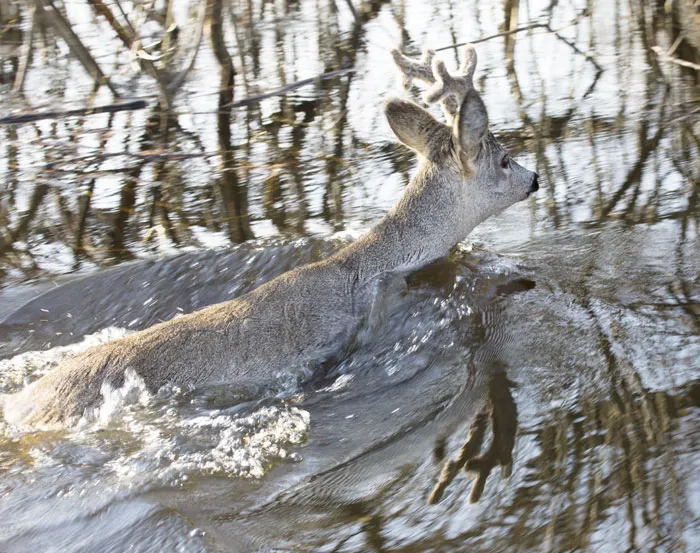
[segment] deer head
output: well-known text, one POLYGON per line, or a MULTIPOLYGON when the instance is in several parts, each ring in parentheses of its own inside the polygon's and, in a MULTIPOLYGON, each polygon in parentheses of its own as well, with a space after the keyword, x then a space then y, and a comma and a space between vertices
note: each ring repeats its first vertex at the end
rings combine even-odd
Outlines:
POLYGON ((462 214, 467 222, 461 232, 465 237, 472 228, 491 215, 498 213, 514 203, 525 199, 539 188, 537 174, 524 168, 514 161, 488 129, 488 117, 485 105, 474 87, 473 78, 478 58, 472 45, 466 47, 464 61, 456 74, 451 74, 440 59, 436 58, 434 52, 427 51, 419 61, 410 59, 395 50, 392 55, 403 76, 405 86, 410 88, 415 79, 429 85, 423 99, 429 104, 440 103, 447 123, 439 122, 425 109, 410 100, 392 99, 388 101, 385 110, 389 124, 400 141, 420 155, 424 171, 433 174, 446 173, 449 177, 437 179, 449 186, 460 186, 459 193, 451 196, 460 199, 462 214))

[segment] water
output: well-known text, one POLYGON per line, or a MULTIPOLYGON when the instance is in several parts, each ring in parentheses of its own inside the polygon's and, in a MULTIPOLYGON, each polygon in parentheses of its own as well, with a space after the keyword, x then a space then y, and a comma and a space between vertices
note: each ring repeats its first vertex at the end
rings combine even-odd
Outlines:
MULTIPOLYGON (((68 14, 93 54, 126 97, 147 98, 150 109, 0 127, 0 393, 14 392, 76 351, 243 293, 293 267, 327 256, 376 222, 403 191, 416 161, 396 143, 382 116, 382 102, 398 92, 388 50, 399 44, 411 52, 489 36, 520 25, 547 23, 560 37, 541 27, 480 43, 478 76, 493 128, 521 164, 540 173, 541 192, 480 226, 453 255, 410 276, 406 290, 386 296, 379 319, 361 331, 350 354, 303 381, 290 375, 257 390, 227 385, 194 391, 168 389, 151 396, 133 377, 122 390, 106 390, 106 406, 79 427, 61 432, 26 432, 0 421, 0 551, 620 551, 696 551, 700 536, 698 408, 700 404, 700 251, 698 235, 698 72, 660 59, 651 46, 669 50, 682 28, 688 38, 671 55, 697 64, 689 27, 654 2, 531 2, 379 2, 367 3, 356 26, 345 2, 233 3, 238 41, 229 22, 223 29, 236 69, 234 101, 340 68, 355 71, 233 110, 230 158, 221 157, 222 137, 217 131, 218 65, 206 38, 168 119, 153 108, 158 93, 151 79, 129 75, 129 58, 85 8, 69 3, 68 14), (437 504, 427 505, 446 461, 457 459, 478 413, 485 412, 483 452, 513 463, 509 478, 495 461, 478 502, 470 502, 474 474, 456 473, 437 504)), ((24 99, 1 83, 2 113, 84 105, 92 83, 51 32, 27 74, 24 99)), ((3 76, 12 73, 12 56, 1 49, 3 76)), ((111 103, 110 94, 100 89, 94 103, 111 103)))

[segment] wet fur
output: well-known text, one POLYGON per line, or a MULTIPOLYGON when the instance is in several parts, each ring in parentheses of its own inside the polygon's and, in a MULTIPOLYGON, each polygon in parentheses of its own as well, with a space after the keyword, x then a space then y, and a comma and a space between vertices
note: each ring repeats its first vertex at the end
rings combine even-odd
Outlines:
POLYGON ((365 235, 327 259, 288 272, 241 297, 154 326, 136 334, 88 350, 70 359, 5 402, 6 420, 47 428, 73 423, 87 409, 100 404, 104 384, 117 388, 123 385, 127 370, 133 370, 153 393, 167 383, 186 388, 219 383, 260 383, 274 379, 280 373, 321 362, 339 350, 356 332, 373 304, 384 275, 415 269, 445 255, 483 220, 530 195, 537 176, 514 163, 506 169, 500 167, 505 152, 488 130, 486 111, 476 91, 470 89, 450 126, 436 121, 428 111, 408 100, 393 99, 386 104, 386 116, 397 137, 420 155, 418 170, 399 201, 380 222, 365 235))

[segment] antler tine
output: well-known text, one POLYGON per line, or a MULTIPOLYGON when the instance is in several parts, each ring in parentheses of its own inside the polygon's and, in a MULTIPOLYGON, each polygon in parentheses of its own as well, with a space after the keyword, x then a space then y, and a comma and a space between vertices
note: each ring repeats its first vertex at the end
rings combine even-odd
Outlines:
POLYGON ((433 87, 426 93, 425 98, 426 102, 433 103, 440 101, 446 104, 449 97, 454 99, 452 103, 456 109, 451 113, 454 115, 468 93, 473 87, 473 75, 476 67, 477 59, 476 52, 472 45, 467 45, 465 52, 465 58, 456 76, 451 75, 442 60, 436 59, 433 62, 433 72, 436 78, 433 87))
POLYGON ((465 47, 465 57, 461 66, 460 67, 459 72, 462 76, 466 77, 471 80, 473 77, 476 68, 477 62, 477 55, 476 50, 472 44, 467 44, 465 47))
POLYGON ((425 50, 420 60, 416 61, 409 58, 400 53, 396 48, 390 52, 396 64, 402 72, 403 78, 403 86, 407 91, 412 87, 414 78, 432 84, 436 81, 432 69, 432 62, 436 52, 432 50, 425 50))
POLYGON ((412 87, 414 78, 420 80, 431 86, 425 94, 424 99, 426 103, 436 103, 440 101, 448 123, 452 122, 469 90, 473 88, 472 80, 477 61, 476 52, 472 45, 467 45, 465 52, 465 58, 456 75, 450 74, 442 60, 435 58, 435 50, 425 50, 420 60, 413 60, 403 55, 397 50, 392 50, 392 55, 396 64, 402 72, 404 88, 408 90, 412 87))
MULTIPOLYGON (((436 86, 436 73, 434 69, 435 57, 435 51, 427 49, 419 60, 413 60, 403 55, 397 50, 392 50, 392 55, 396 64, 402 72, 404 89, 408 90, 412 87, 414 79, 418 79, 430 85, 436 86)), ((442 103, 443 111, 448 122, 451 123, 459 107, 455 99, 448 95, 442 103)))

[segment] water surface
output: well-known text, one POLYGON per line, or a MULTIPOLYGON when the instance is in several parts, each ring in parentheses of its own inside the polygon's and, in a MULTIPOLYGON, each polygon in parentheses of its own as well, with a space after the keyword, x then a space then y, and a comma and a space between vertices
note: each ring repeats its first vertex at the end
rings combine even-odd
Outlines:
MULTIPOLYGON (((356 24, 346 2, 232 2, 235 29, 225 6, 224 38, 236 68, 234 102, 326 73, 347 72, 228 110, 216 58, 206 36, 190 73, 168 112, 160 109, 153 79, 131 74, 132 58, 87 8, 68 3, 68 17, 125 100, 146 98, 147 109, 0 126, 0 393, 16 391, 75 351, 239 295, 295 266, 323 258, 373 225, 400 195, 415 167, 415 156, 396 143, 381 113, 384 100, 401 92, 388 50, 398 45, 408 53, 476 40, 527 25, 541 25, 479 43, 478 83, 489 111, 491 126, 521 164, 540 173, 540 193, 481 225, 453 254, 410 276, 405 290, 387 294, 378 320, 361 332, 349 354, 303 380, 291 373, 258 390, 225 386, 194 391, 171 389, 149 396, 136 381, 110 393, 95 422, 60 433, 19 431, 0 421, 0 551, 445 551, 695 551, 700 540, 700 439, 700 245, 698 235, 699 136, 697 71, 659 58, 684 32, 671 57, 698 64, 686 21, 660 3, 637 2, 363 2, 356 24), (469 433, 477 433, 483 421, 482 465, 490 469, 479 501, 470 502, 475 473, 458 472, 444 487, 439 503, 427 505, 446 461, 457 459, 469 433), (230 137, 221 134, 221 115, 230 112, 230 137), (512 456, 510 476, 498 463, 512 456)), ((104 86, 91 97, 92 81, 49 29, 39 43, 21 95, 11 92, 19 35, 2 35, 2 114, 112 103, 104 86)), ((441 53, 454 65, 455 53, 449 48, 441 53)), ((183 8, 179 20, 198 17, 183 8)))

